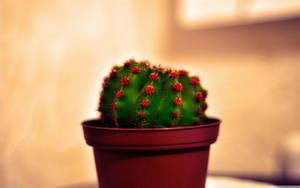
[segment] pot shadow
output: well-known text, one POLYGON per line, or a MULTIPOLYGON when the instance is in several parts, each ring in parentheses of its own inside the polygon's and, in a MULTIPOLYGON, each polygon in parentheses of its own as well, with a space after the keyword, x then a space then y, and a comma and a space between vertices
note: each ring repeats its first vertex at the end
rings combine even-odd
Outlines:
POLYGON ((78 184, 67 185, 56 187, 59 188, 98 188, 98 184, 96 183, 80 183, 78 184))

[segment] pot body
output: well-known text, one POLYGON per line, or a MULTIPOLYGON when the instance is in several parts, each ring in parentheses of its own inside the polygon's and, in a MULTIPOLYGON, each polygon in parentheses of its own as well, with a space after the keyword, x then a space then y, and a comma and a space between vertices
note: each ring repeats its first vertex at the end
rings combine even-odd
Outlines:
POLYGON ((87 143, 93 147, 98 179, 99 187, 104 188, 176 188, 204 188, 207 172, 210 144, 216 141, 218 134, 220 120, 210 118, 206 120, 204 125, 188 127, 168 128, 140 129, 127 129, 98 127, 95 125, 101 125, 100 120, 93 120, 84 122, 83 125, 84 132, 87 143))

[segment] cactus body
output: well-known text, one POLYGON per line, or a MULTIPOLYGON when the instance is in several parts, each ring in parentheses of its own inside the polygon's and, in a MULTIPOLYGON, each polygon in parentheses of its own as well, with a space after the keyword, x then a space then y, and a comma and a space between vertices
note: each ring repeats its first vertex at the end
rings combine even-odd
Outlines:
POLYGON ((114 67, 108 77, 104 79, 103 88, 100 99, 99 106, 99 111, 101 112, 104 123, 110 126, 129 128, 159 128, 181 126, 188 126, 200 124, 205 117, 205 111, 207 106, 205 102, 207 94, 206 90, 204 90, 197 77, 193 77, 183 70, 178 71, 159 67, 151 66, 146 62, 138 62, 134 60, 129 60, 122 66, 114 67))

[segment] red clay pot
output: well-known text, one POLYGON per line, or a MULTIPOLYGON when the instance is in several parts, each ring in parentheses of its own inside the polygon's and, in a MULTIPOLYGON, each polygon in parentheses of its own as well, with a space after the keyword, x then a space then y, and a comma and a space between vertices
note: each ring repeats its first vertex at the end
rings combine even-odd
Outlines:
POLYGON ((220 121, 219 119, 208 118, 203 125, 192 126, 188 127, 162 128, 129 129, 121 128, 107 128, 98 126, 103 126, 100 120, 93 120, 82 122, 85 137, 87 144, 93 147, 98 179, 99 187, 104 188, 204 188, 206 178, 210 144, 214 143, 217 139, 220 121))

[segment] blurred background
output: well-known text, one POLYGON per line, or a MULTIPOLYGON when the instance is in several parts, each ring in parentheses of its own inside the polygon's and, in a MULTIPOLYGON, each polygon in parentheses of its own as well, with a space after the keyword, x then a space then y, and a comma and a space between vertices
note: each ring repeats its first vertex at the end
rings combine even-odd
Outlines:
POLYGON ((204 87, 208 89, 208 115, 221 118, 222 124, 218 141, 212 147, 209 168, 209 175, 244 179, 276 184, 300 184, 300 97, 300 0, 146 0, 142 1, 136 0, 91 0, 87 1, 79 0, 0 0, 0 172, 0 187, 6 188, 23 187, 58 187, 92 182, 96 182, 96 175, 91 148, 86 145, 80 124, 83 120, 98 116, 96 111, 98 98, 102 80, 114 64, 120 64, 133 57, 139 60, 147 59, 156 64, 162 64, 177 68, 185 68, 201 77, 204 87))

